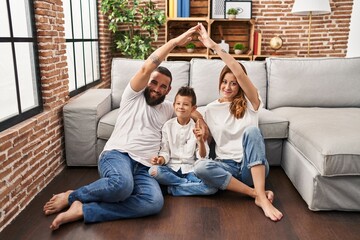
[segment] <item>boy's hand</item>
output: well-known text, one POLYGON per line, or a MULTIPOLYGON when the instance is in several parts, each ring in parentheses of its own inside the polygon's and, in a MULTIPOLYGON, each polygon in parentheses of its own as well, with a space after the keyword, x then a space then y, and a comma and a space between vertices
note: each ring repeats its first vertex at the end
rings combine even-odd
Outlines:
POLYGON ((196 122, 195 127, 193 130, 193 132, 197 140, 197 141, 201 142, 204 141, 205 132, 203 128, 201 128, 200 124, 200 120, 199 118, 196 122))
POLYGON ((157 157, 153 157, 150 162, 152 165, 163 165, 165 163, 165 159, 161 156, 155 156, 157 157))

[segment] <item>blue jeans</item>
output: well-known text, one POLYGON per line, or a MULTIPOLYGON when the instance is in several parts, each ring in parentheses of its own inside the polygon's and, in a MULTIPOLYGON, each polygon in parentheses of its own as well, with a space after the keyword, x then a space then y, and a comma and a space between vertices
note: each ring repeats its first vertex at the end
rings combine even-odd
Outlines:
POLYGON ((108 221, 126 218, 133 218, 156 214, 163 208, 164 201, 160 187, 156 180, 151 177, 148 173, 149 168, 133 160, 126 154, 115 150, 111 150, 103 153, 99 161, 98 167, 100 175, 100 179, 88 185, 82 187, 71 193, 68 200, 70 205, 76 200, 80 201, 83 205, 83 209, 84 221, 87 223, 108 221))
POLYGON ((160 184, 168 186, 168 192, 174 196, 180 196, 201 195, 209 195, 213 194, 217 192, 217 188, 210 187, 204 184, 200 179, 196 177, 194 173, 192 172, 185 174, 182 173, 181 169, 176 172, 167 166, 159 166, 155 165, 157 166, 153 166, 149 169, 149 173, 151 176, 151 172, 155 171, 157 173, 153 176, 160 184))
POLYGON ((245 129, 243 136, 243 145, 244 153, 242 161, 239 163, 231 159, 200 161, 195 165, 194 171, 197 176, 210 186, 225 190, 227 187, 232 177, 234 177, 248 186, 253 186, 253 181, 250 168, 259 165, 265 165, 265 174, 268 175, 269 171, 269 165, 265 153, 265 144, 259 128, 255 127, 249 127, 245 129))

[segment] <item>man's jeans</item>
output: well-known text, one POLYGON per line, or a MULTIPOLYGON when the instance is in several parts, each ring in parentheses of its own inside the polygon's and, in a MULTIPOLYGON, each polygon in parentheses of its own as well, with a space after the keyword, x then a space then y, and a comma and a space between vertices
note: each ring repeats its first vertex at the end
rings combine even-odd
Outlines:
POLYGON ((164 201, 160 187, 156 180, 151 177, 148 173, 149 168, 133 160, 127 154, 114 150, 103 152, 99 161, 98 166, 100 175, 100 179, 86 186, 80 188, 71 193, 68 200, 70 205, 76 200, 83 202, 83 207, 84 221, 87 223, 108 221, 125 218, 133 218, 156 214, 162 209, 164 201))
POLYGON ((232 176, 249 186, 253 186, 253 182, 251 172, 251 168, 257 165, 265 165, 265 174, 268 175, 269 171, 269 165, 265 153, 265 144, 259 128, 255 127, 249 127, 245 129, 243 136, 243 145, 244 153, 242 161, 239 163, 229 159, 199 161, 195 166, 194 170, 195 174, 207 184, 214 187, 224 190, 226 189, 232 176))
POLYGON ((151 176, 151 172, 155 171, 157 173, 153 176, 160 184, 168 186, 168 192, 174 196, 180 196, 201 195, 209 195, 213 194, 217 192, 217 188, 210 187, 204 184, 200 179, 196 177, 194 173, 192 172, 185 174, 182 173, 181 169, 176 172, 167 166, 159 166, 155 165, 157 166, 153 166, 149 169, 149 173, 151 176))

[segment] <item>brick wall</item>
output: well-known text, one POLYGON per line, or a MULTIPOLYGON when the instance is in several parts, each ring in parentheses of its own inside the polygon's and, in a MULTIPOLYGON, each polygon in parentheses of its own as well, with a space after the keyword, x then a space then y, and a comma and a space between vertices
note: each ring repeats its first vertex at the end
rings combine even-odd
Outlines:
MULTIPOLYGON (((64 152, 64 143, 62 113, 62 108, 68 100, 68 79, 65 49, 63 9, 61 0, 34 0, 39 45, 40 71, 44 108, 44 112, 26 121, 0 133, 0 232, 44 187, 65 167, 64 152)), ((263 33, 263 54, 269 54, 273 51, 266 44, 275 35, 280 35, 284 41, 284 46, 277 52, 288 55, 305 56, 307 52, 307 36, 308 18, 291 14, 293 0, 253 0, 253 16, 256 20, 256 29, 263 33)), ((313 22, 311 56, 346 56, 348 33, 353 1, 349 0, 330 0, 332 14, 313 17, 313 22)), ((99 35, 100 47, 101 81, 97 88, 110 87, 110 72, 112 55, 111 48, 111 34, 107 29, 107 18, 99 14, 99 35)), ((159 40, 153 45, 158 46, 165 42, 165 31, 163 27, 160 31, 159 40)), ((158 7, 164 9, 165 5, 164 0, 157 0, 158 7)))
MULTIPOLYGON (((253 0, 253 17, 256 21, 255 25, 255 29, 260 31, 263 35, 262 48, 262 54, 272 54, 273 52, 269 45, 270 39, 274 36, 279 35, 283 40, 283 47, 276 52, 279 54, 301 57, 305 57, 307 53, 308 27, 309 20, 309 16, 301 16, 292 14, 291 11, 294 0, 253 0)), ((310 53, 310 57, 345 57, 346 54, 353 0, 330 0, 331 14, 312 16, 312 23, 310 53)))
MULTIPOLYGON (((16 217, 30 202, 65 166, 62 108, 69 99, 67 65, 66 61, 64 23, 64 14, 61 0, 50 1, 46 0, 34 0, 38 43, 41 84, 44 108, 44 112, 0 133, 0 231, 16 217)), ((111 36, 106 27, 106 17, 99 15, 99 22, 100 59, 102 83, 95 87, 110 87, 111 52, 110 47, 111 36)))

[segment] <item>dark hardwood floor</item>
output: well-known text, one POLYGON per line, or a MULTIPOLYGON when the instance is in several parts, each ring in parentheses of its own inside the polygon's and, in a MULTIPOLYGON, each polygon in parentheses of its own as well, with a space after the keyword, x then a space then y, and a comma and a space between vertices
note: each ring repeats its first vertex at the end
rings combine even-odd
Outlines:
POLYGON ((0 233, 0 239, 4 240, 11 239, 34 239, 38 240, 49 239, 88 239, 150 239, 154 240, 161 239, 271 239, 339 239, 343 240, 354 239, 360 239, 360 212, 313 212, 308 210, 307 206, 286 176, 281 167, 272 167, 271 172, 267 180, 267 187, 275 192, 276 199, 273 204, 283 212, 284 218, 279 222, 275 223, 267 219, 260 208, 256 207, 252 199, 230 192, 220 192, 213 196, 203 197, 173 197, 166 194, 164 208, 159 215, 136 219, 122 220, 93 224, 85 224, 81 221, 63 225, 57 230, 53 232, 48 228, 56 215, 48 216, 43 215, 42 208, 45 202, 55 193, 76 188, 97 179, 97 168, 67 168, 47 186, 15 220, 0 233))

